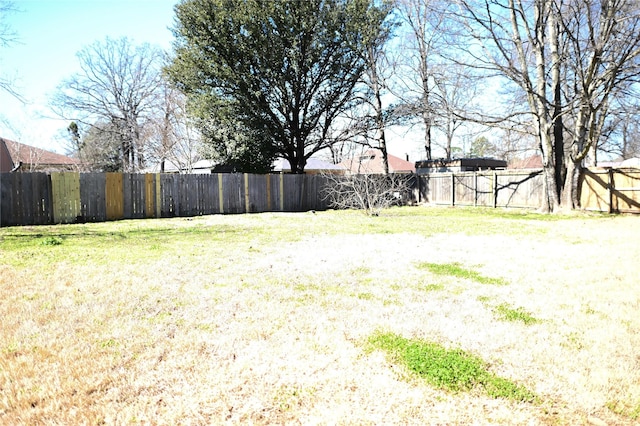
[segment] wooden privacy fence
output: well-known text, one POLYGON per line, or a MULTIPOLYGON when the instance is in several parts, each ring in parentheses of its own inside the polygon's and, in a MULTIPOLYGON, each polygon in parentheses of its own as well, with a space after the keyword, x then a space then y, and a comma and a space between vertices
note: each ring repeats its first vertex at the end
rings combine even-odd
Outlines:
POLYGON ((541 170, 520 170, 516 171, 459 172, 445 173, 434 173, 418 176, 417 183, 418 202, 435 204, 473 206, 538 208, 541 204, 543 191, 543 178, 541 170))
MULTIPOLYGON (((76 173, 0 173, 0 226, 53 224, 58 223, 91 222, 124 219, 206 215, 207 214, 323 210, 329 207, 323 195, 323 190, 330 180, 320 175, 271 174, 267 175, 241 174, 212 174, 190 175, 166 174, 76 173)), ((420 203, 473 206, 539 208, 543 194, 543 177, 540 169, 539 170, 437 173, 414 176, 407 189, 411 196, 402 198, 420 203)), ((583 209, 607 212, 627 212, 640 213, 640 169, 586 169, 580 179, 580 198, 583 209)))
POLYGON ((614 213, 618 212, 629 213, 640 213, 640 169, 586 169, 581 176, 580 185, 580 195, 581 205, 583 209, 614 213))
POLYGON ((327 209, 321 190, 326 181, 322 176, 278 174, 263 175, 243 174, 203 174, 197 175, 157 174, 87 173, 66 172, 62 173, 0 173, 0 226, 31 225, 84 222, 96 222, 122 219, 151 218, 229 213, 242 213, 272 211, 301 211, 327 209))

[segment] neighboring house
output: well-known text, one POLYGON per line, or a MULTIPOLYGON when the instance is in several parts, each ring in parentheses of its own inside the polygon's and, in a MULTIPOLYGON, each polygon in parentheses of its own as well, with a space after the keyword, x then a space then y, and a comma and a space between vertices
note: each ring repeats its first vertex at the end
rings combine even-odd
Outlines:
MULTIPOLYGON (((382 151, 378 149, 370 149, 351 159, 345 160, 339 164, 352 174, 382 174, 385 172, 384 167, 382 151)), ((414 163, 392 155, 387 153, 389 169, 389 173, 415 173, 416 169, 414 163)))
POLYGON ((76 159, 49 151, 20 143, 3 138, 0 138, 0 172, 20 171, 27 172, 77 171, 81 163, 76 159))
MULTIPOLYGON (((345 174, 345 169, 343 166, 334 164, 329 162, 313 158, 308 158, 304 170, 306 174, 320 174, 324 173, 339 174, 345 174)), ((285 159, 280 158, 274 162, 273 171, 277 173, 291 173, 291 167, 289 162, 285 159)))
POLYGON ((444 159, 424 160, 416 162, 416 170, 418 174, 438 173, 447 172, 460 172, 473 171, 494 170, 505 169, 507 166, 507 162, 503 160, 488 158, 458 158, 454 159, 444 159))
MULTIPOLYGON (((178 173, 183 174, 208 174, 213 173, 213 169, 215 168, 215 164, 210 160, 199 160, 192 163, 190 168, 187 166, 178 164, 177 162, 170 160, 164 160, 164 168, 162 173, 174 174, 178 173)), ((146 173, 160 173, 161 171, 161 163, 156 164, 147 168, 142 172, 146 173)))
POLYGON ((522 159, 514 159, 509 162, 508 169, 538 169, 542 168, 542 156, 539 154, 538 154, 522 159))
POLYGON ((615 161, 598 161, 597 167, 606 168, 640 168, 640 158, 634 157, 623 160, 615 161))

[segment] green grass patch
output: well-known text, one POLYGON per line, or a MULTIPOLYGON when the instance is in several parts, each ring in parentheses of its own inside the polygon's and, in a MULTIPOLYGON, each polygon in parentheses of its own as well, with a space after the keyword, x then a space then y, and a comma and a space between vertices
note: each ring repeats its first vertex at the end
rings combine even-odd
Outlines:
POLYGON ((41 239, 39 244, 43 246, 55 246, 60 245, 64 242, 61 238, 53 236, 49 236, 42 239, 41 239))
POLYGON ((439 291, 444 290, 445 287, 444 284, 440 283, 430 283, 432 284, 428 284, 423 287, 421 287, 422 290, 428 292, 435 291, 439 291))
POLYGON ((463 267, 459 262, 449 263, 436 263, 422 262, 416 265, 418 269, 427 270, 433 274, 443 276, 450 276, 458 278, 466 279, 483 284, 500 285, 506 285, 509 283, 502 278, 490 277, 484 276, 476 271, 463 267))
POLYGON ((503 303, 494 307, 493 312, 498 315, 500 319, 507 321, 518 322, 522 322, 527 325, 533 324, 539 322, 540 320, 534 317, 527 311, 523 307, 514 308, 507 303, 503 303))
POLYGON ((411 372, 437 388, 453 392, 468 391, 478 388, 482 389, 491 397, 527 402, 534 402, 538 399, 534 393, 519 385, 509 380, 495 375, 487 370, 486 363, 479 358, 460 349, 448 349, 438 344, 417 340, 411 340, 392 333, 376 332, 368 340, 371 349, 376 349, 386 351, 393 361, 401 363, 411 372))

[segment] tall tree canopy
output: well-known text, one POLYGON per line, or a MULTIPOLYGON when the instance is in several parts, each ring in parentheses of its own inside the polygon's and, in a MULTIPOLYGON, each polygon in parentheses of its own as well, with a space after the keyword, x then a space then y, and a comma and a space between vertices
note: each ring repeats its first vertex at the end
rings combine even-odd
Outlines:
POLYGON ((147 44, 136 46, 127 38, 113 39, 108 38, 103 42, 97 42, 84 48, 77 54, 82 70, 63 82, 52 100, 52 107, 60 117, 72 120, 89 128, 90 139, 92 143, 100 145, 93 152, 104 152, 108 155, 110 164, 117 158, 118 167, 112 165, 108 168, 127 172, 138 171, 144 167, 144 131, 156 109, 158 91, 161 85, 160 65, 162 60, 162 51, 147 44))
MULTIPOLYGON (((224 135, 231 144, 242 144, 252 149, 234 150, 244 156, 281 156, 289 161, 293 172, 302 173, 307 160, 312 154, 328 147, 332 122, 353 100, 354 89, 366 67, 366 52, 371 43, 377 42, 389 9, 376 6, 372 0, 288 0, 272 1, 250 0, 184 0, 175 7, 175 58, 166 70, 172 81, 193 100, 200 104, 216 105, 208 111, 212 121, 233 119, 244 134, 240 139, 224 135)), ((226 139, 215 138, 216 132, 208 132, 216 143, 224 143, 226 139)))

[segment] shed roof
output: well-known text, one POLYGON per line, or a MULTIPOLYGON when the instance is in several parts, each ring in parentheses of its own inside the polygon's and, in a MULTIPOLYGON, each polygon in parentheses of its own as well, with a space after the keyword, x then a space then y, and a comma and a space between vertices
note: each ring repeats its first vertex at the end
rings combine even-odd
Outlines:
POLYGON ((416 167, 420 169, 454 168, 455 167, 477 170, 505 168, 507 164, 504 160, 492 158, 472 157, 467 158, 439 159, 423 160, 416 162, 416 167))

